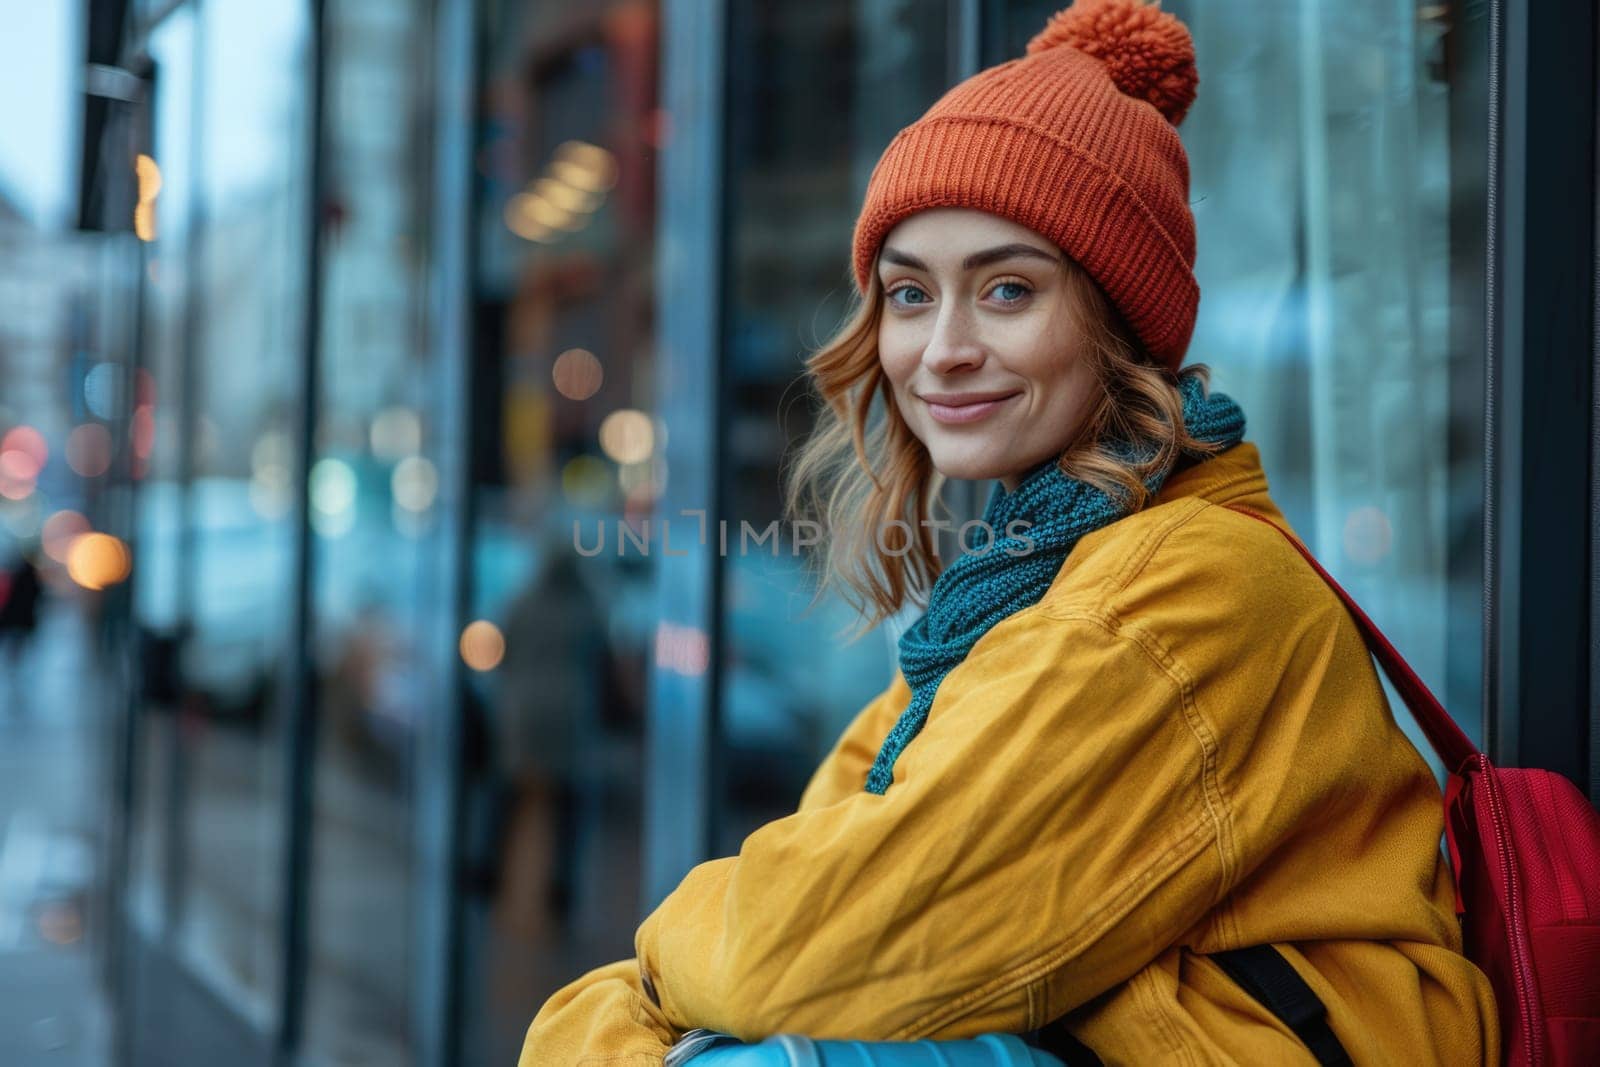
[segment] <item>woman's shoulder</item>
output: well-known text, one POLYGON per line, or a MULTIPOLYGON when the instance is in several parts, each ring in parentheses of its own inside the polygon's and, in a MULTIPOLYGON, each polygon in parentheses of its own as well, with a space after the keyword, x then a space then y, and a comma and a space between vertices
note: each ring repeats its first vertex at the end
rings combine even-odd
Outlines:
POLYGON ((1144 509, 1081 539, 1037 607, 1044 618, 1093 618, 1112 628, 1136 626, 1148 634, 1187 645, 1203 633, 1220 652, 1314 625, 1353 625, 1335 594, 1280 530, 1289 528, 1271 499, 1261 492, 1236 501, 1186 497, 1144 509), (1236 511, 1235 505, 1269 521, 1236 511))

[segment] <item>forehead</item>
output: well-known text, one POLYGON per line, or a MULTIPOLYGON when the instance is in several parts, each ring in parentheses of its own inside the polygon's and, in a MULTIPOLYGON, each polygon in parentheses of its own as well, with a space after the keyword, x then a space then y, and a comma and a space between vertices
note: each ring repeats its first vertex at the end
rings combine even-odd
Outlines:
POLYGON ((885 236, 884 244, 920 254, 947 251, 951 254, 1002 243, 1019 242, 1050 249, 1054 244, 1037 232, 1015 221, 978 209, 942 207, 919 211, 899 221, 885 236))

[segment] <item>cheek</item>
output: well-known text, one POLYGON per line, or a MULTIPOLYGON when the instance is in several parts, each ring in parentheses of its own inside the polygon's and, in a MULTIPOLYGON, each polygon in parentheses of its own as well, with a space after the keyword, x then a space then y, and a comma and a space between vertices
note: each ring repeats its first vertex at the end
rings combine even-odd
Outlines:
POLYGON ((1027 348, 1026 369, 1022 371, 1042 389, 1052 394, 1052 402, 1060 404, 1067 399, 1066 394, 1075 394, 1085 385, 1087 365, 1080 350, 1081 339, 1075 335, 1070 321, 1064 316, 1057 316, 1046 328, 1033 336, 1027 348))
POLYGON ((915 349, 893 331, 880 329, 878 337, 878 355, 880 364, 893 386, 898 389, 903 386, 917 365, 917 354, 915 349))

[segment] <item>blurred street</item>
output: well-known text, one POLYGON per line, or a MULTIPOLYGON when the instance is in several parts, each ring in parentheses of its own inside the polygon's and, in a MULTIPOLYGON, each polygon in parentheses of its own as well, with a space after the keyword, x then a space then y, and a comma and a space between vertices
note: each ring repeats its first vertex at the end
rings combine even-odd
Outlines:
POLYGON ((104 798, 97 763, 107 749, 96 728, 106 705, 96 695, 97 674, 86 660, 90 637, 81 611, 71 604, 46 600, 33 646, 13 665, 0 658, 6 674, 0 687, 0 1063, 10 1067, 97 1067, 108 1062, 109 1029, 92 941, 100 932, 90 926, 91 896, 104 798))

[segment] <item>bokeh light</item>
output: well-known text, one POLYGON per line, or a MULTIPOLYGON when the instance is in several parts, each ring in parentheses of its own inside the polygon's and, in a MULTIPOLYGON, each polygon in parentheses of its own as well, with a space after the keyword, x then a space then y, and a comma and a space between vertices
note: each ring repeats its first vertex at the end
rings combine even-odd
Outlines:
POLYGON ((553 178, 541 178, 534 182, 530 190, 531 195, 547 201, 562 211, 577 213, 589 213, 595 210, 603 200, 602 196, 592 191, 578 188, 553 178))
POLYGON ((555 387, 561 395, 573 400, 585 400, 596 394, 603 384, 604 374, 599 359, 591 352, 580 347, 561 352, 552 365, 552 376, 555 387))
POLYGON ((505 652, 505 640, 499 628, 487 620, 477 620, 470 623, 463 629, 459 643, 460 654, 465 664, 472 670, 483 672, 493 670, 503 660, 505 652))
POLYGON ((1346 517, 1343 529, 1343 541, 1346 554, 1354 562, 1370 565, 1378 562, 1390 553, 1393 542, 1393 530, 1387 515, 1378 507, 1364 506, 1353 509, 1346 517))
POLYGON ((69 576, 84 589, 101 590, 124 580, 130 572, 131 560, 125 545, 117 538, 106 533, 90 532, 75 537, 68 551, 67 568, 69 576))
POLYGON ((654 426, 648 414, 636 409, 619 409, 606 416, 599 428, 599 442, 606 455, 620 464, 637 463, 649 457, 654 447, 654 426))
POLYGON ((517 194, 508 200, 503 216, 508 229, 518 236, 526 240, 538 242, 548 242, 556 237, 559 231, 553 227, 537 222, 523 208, 523 199, 526 194, 517 194))
POLYGON ((578 140, 570 140, 558 146, 550 170, 554 177, 581 190, 602 191, 612 188, 617 182, 617 165, 614 155, 598 145, 578 140))
POLYGON ((657 627, 654 644, 655 663, 661 668, 686 676, 703 675, 709 666, 710 641, 708 635, 702 629, 662 621, 657 627))
POLYGON ((101 423, 85 423, 74 428, 68 436, 65 449, 67 465, 82 478, 94 478, 103 475, 110 467, 112 452, 112 441, 110 431, 101 423))
POLYGON ((342 536, 353 527, 355 519, 355 504, 357 492, 357 478, 350 465, 341 459, 329 457, 320 460, 311 468, 310 477, 311 521, 318 534, 329 539, 342 536))
POLYGON ((636 463, 620 464, 617 474, 619 486, 632 503, 648 502, 657 498, 665 491, 667 470, 664 458, 655 456, 636 463))
POLYGON ((398 463, 391 476, 391 489, 396 503, 410 512, 422 512, 431 507, 437 495, 438 479, 435 467, 429 460, 420 456, 410 456, 398 463))
POLYGON ((84 401, 91 414, 98 418, 109 420, 113 418, 116 412, 120 387, 122 380, 122 367, 113 363, 100 363, 91 368, 85 376, 83 384, 84 401))
POLYGON ((161 189, 162 181, 159 167, 151 157, 141 153, 135 158, 135 169, 137 184, 137 202, 134 209, 133 223, 136 235, 141 241, 150 242, 156 239, 155 200, 161 189))
POLYGON ((31 426, 23 425, 12 428, 0 440, 0 477, 31 481, 35 480, 48 462, 49 449, 42 434, 31 426))

